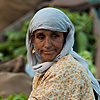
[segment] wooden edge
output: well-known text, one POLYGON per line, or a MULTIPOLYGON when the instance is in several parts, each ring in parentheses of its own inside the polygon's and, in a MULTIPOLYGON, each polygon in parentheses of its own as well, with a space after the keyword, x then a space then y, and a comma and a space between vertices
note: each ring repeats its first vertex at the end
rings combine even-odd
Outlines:
POLYGON ((5 38, 4 33, 5 35, 5 31, 6 32, 9 30, 16 30, 20 29, 21 25, 22 27, 22 22, 25 21, 29 20, 30 19, 31 19, 34 14, 35 10, 33 10, 31 11, 16 21, 7 27, 2 31, 0 33, 0 42, 4 42, 5 38))
POLYGON ((95 62, 94 62, 97 68, 97 78, 100 79, 100 20, 98 16, 95 8, 91 8, 90 13, 91 14, 92 14, 94 19, 93 20, 93 35, 98 37, 98 41, 96 51, 95 58, 95 62))

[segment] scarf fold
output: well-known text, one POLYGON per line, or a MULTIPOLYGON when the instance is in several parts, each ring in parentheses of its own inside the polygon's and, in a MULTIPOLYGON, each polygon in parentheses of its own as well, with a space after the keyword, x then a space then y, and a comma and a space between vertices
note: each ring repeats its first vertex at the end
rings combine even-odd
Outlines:
MULTIPOLYGON (((75 33, 73 24, 72 23, 68 17, 61 11, 55 8, 49 7, 45 8, 44 8, 40 10, 35 14, 30 23, 28 28, 26 40, 27 54, 28 62, 31 67, 37 72, 38 72, 39 77, 40 76, 44 74, 51 65, 66 55, 70 53, 73 57, 83 65, 87 72, 91 81, 93 88, 96 92, 98 94, 98 98, 99 98, 100 98, 100 86, 98 82, 94 77, 91 72, 90 72, 88 68, 88 64, 86 60, 82 58, 74 51, 73 52, 74 38, 74 33, 75 33), (42 63, 40 55, 36 52, 33 54, 32 53, 33 47, 34 49, 34 43, 33 45, 29 34, 33 32, 38 29, 47 29, 52 31, 67 32, 68 28, 70 30, 66 38, 66 43, 65 43, 63 48, 60 54, 57 55, 55 59, 51 62, 48 62, 42 63)), ((98 99, 99 100, 100 100, 100 99, 98 99)))

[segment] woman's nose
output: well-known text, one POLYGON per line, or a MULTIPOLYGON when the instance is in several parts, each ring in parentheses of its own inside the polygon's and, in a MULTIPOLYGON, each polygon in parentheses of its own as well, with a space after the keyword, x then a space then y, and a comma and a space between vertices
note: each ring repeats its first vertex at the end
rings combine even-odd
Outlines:
POLYGON ((51 38, 47 37, 46 39, 45 37, 45 43, 44 44, 45 48, 49 48, 53 45, 52 44, 51 38))

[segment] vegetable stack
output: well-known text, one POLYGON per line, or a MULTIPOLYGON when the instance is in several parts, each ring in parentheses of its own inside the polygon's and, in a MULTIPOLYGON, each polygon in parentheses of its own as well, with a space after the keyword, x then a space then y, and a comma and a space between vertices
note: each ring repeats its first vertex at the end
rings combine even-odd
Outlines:
POLYGON ((1 60, 5 61, 8 60, 12 59, 19 56, 20 55, 24 55, 26 59, 26 47, 25 43, 27 30, 28 26, 30 20, 28 21, 22 22, 22 26, 20 30, 18 31, 12 30, 8 30, 5 34, 6 37, 6 41, 0 44, 0 56, 1 60))
POLYGON ((7 99, 2 99, 4 98, 0 97, 0 100, 28 100, 28 97, 22 94, 12 94, 14 95, 10 95, 7 99))

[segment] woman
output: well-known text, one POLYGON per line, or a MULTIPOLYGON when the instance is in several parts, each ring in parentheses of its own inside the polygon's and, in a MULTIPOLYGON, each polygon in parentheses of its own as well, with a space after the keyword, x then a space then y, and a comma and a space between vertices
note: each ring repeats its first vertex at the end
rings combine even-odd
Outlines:
POLYGON ((73 25, 67 16, 61 11, 55 8, 48 7, 42 9, 37 12, 31 21, 28 29, 26 41, 27 51, 28 62, 31 67, 36 71, 33 82, 33 89, 30 95, 29 100, 82 100, 95 100, 94 96, 93 89, 97 92, 99 97, 100 92, 100 88, 98 83, 89 70, 87 62, 83 59, 76 53, 73 51, 74 37, 74 27, 73 25))

